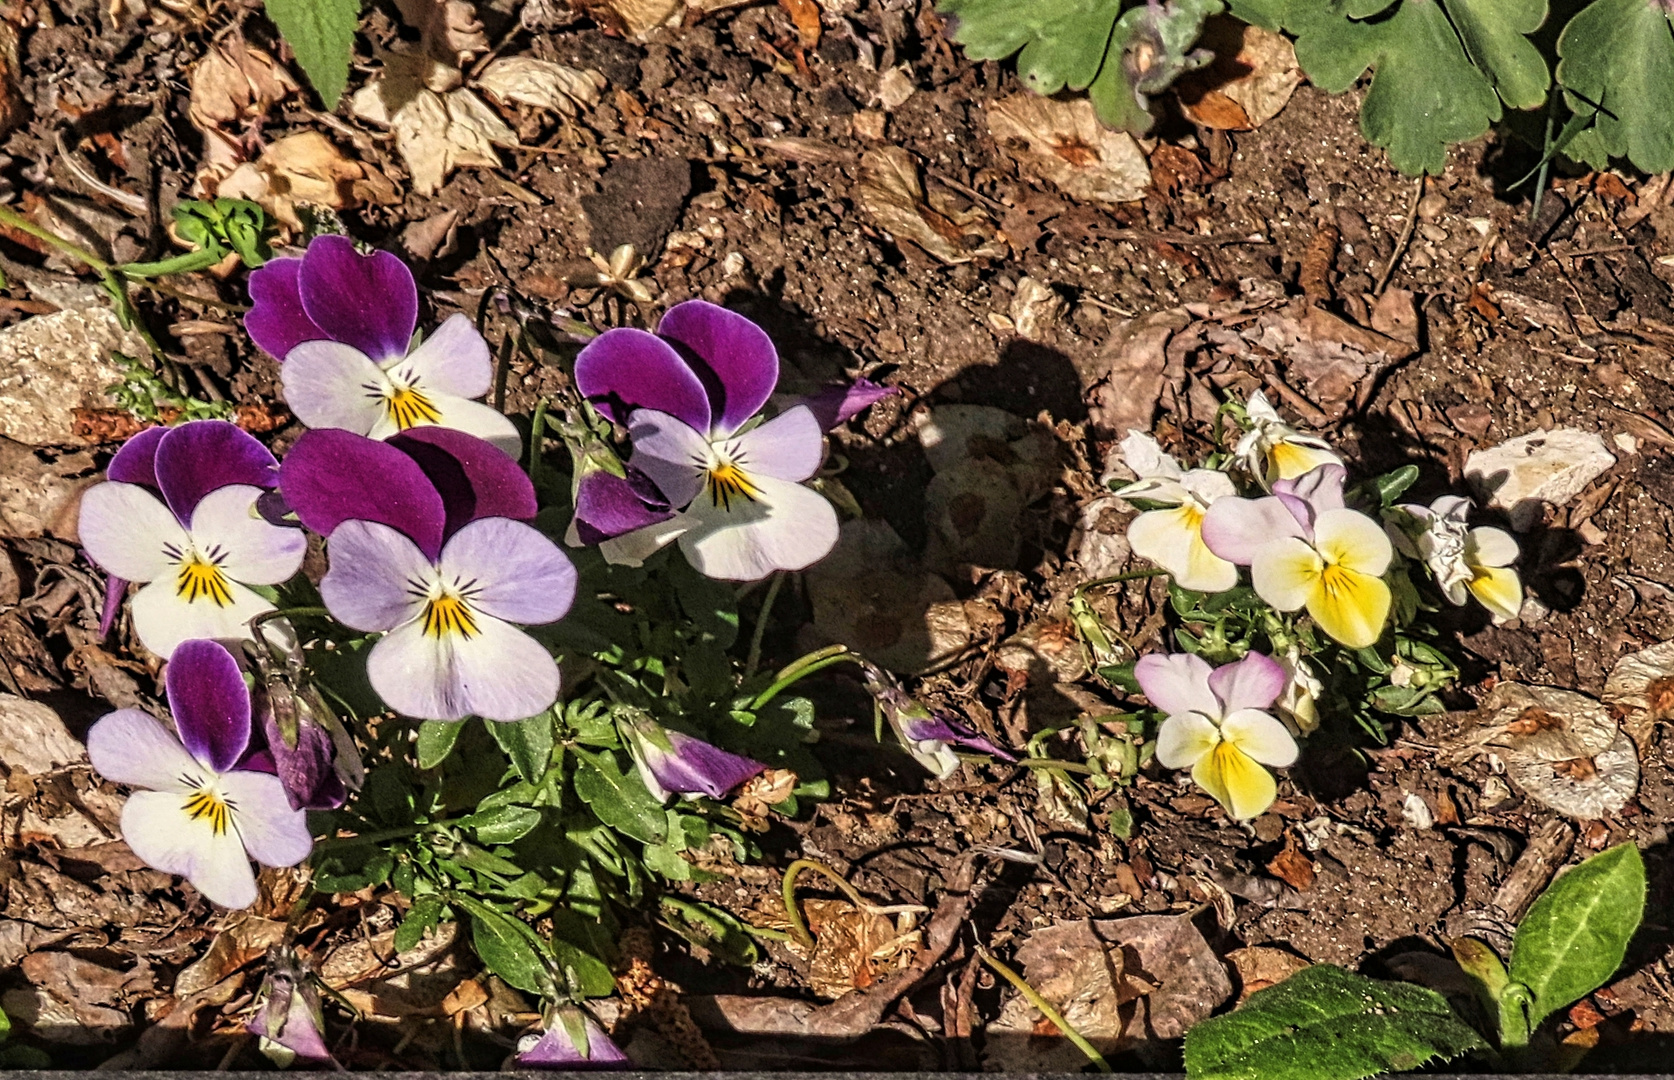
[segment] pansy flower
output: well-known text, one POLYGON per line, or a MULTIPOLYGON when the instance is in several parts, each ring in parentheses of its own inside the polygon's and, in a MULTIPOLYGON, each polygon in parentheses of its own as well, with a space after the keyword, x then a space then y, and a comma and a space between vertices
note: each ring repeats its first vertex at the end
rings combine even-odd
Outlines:
POLYGON ((1132 430, 1121 445, 1126 463, 1139 479, 1114 490, 1118 497, 1145 499, 1168 507, 1142 512, 1130 523, 1127 535, 1133 552, 1167 570, 1181 588, 1212 593, 1232 589, 1238 581, 1237 566, 1211 552, 1201 537, 1204 515, 1217 500, 1237 494, 1231 478, 1222 471, 1206 469, 1184 470, 1177 460, 1163 451, 1153 437, 1132 430))
POLYGON ((1468 520, 1473 503, 1464 497, 1441 496, 1428 507, 1416 505, 1401 506, 1421 529, 1410 539, 1411 553, 1425 562, 1449 602, 1460 607, 1472 595, 1490 612, 1497 623, 1518 617, 1523 603, 1523 590, 1517 572, 1510 568, 1519 556, 1518 544, 1508 533, 1493 527, 1469 527, 1468 520))
POLYGON ((702 795, 719 800, 746 781, 766 770, 766 766, 751 759, 725 751, 705 741, 662 726, 647 718, 623 719, 621 727, 642 781, 654 797, 665 803, 672 793, 690 800, 702 795))
POLYGON ((557 1010, 542 1034, 525 1036, 519 1043, 515 1064, 521 1068, 561 1069, 566 1071, 622 1068, 628 1064, 628 1058, 593 1019, 574 1007, 557 1010))
POLYGON ((313 976, 290 949, 274 946, 268 954, 269 970, 257 995, 258 1009, 246 1022, 247 1033, 258 1037, 261 1052, 283 1068, 299 1060, 311 1064, 336 1065, 326 1044, 323 1012, 313 976))
POLYGON ((1015 756, 981 735, 972 725, 946 710, 932 710, 902 690, 891 676, 875 665, 863 662, 861 666, 866 687, 901 744, 915 760, 940 780, 948 779, 959 767, 961 763, 958 749, 987 754, 1006 762, 1016 761, 1015 756))
MULTIPOLYGON (((704 301, 688 301, 667 311, 654 334, 631 328, 610 329, 585 347, 576 360, 576 386, 603 414, 629 428, 633 452, 626 466, 652 482, 668 510, 638 508, 626 497, 608 502, 609 515, 599 512, 606 501, 588 493, 587 524, 597 533, 613 537, 601 548, 610 561, 636 565, 665 544, 677 542, 691 565, 710 578, 753 581, 779 570, 801 570, 829 553, 839 535, 836 512, 825 498, 802 484, 814 475, 824 457, 823 430, 812 409, 802 404, 752 427, 779 380, 779 357, 766 332, 745 317, 704 301)), ((626 482, 602 471, 593 485, 620 491, 626 482)))
POLYGON ((1215 554, 1235 564, 1250 566, 1254 591, 1277 610, 1289 612, 1305 607, 1316 623, 1335 640, 1354 648, 1369 646, 1379 638, 1391 608, 1391 591, 1381 577, 1393 559, 1393 548, 1386 534, 1373 519, 1344 505, 1343 490, 1346 473, 1341 465, 1324 465, 1298 479, 1275 482, 1272 496, 1256 499, 1225 497, 1208 510, 1203 523, 1203 539, 1215 554))
POLYGON ((1275 481, 1295 479, 1322 465, 1342 464, 1342 459, 1323 438, 1304 433, 1285 423, 1261 391, 1252 393, 1246 403, 1246 416, 1251 426, 1235 446, 1233 459, 1243 471, 1269 489, 1275 481))
POLYGON ((276 482, 275 459, 262 444, 230 422, 206 420, 143 431, 128 441, 109 464, 108 481, 91 487, 81 498, 79 537, 90 558, 116 580, 146 583, 132 599, 133 629, 147 649, 166 659, 186 639, 249 639, 251 618, 274 609, 273 605, 249 587, 280 584, 298 572, 306 552, 306 540, 300 530, 270 524, 255 512, 256 500, 276 482))
POLYGON ((304 812, 292 808, 277 776, 239 767, 251 742, 251 697, 235 659, 220 643, 196 639, 179 645, 165 672, 166 690, 176 730, 138 709, 124 709, 105 716, 91 727, 86 742, 92 767, 107 780, 140 789, 130 796, 121 814, 122 835, 136 856, 152 868, 184 877, 210 901, 231 908, 246 908, 258 898, 250 860, 272 867, 295 866, 308 856, 313 845, 304 812))
POLYGON ((1240 661, 1213 669, 1203 658, 1189 654, 1150 654, 1137 661, 1134 674, 1149 701, 1168 716, 1157 733, 1156 758, 1167 769, 1191 768, 1193 780, 1239 821, 1261 815, 1276 799, 1276 782, 1265 766, 1284 767, 1294 764, 1298 751, 1293 738, 1283 725, 1267 711, 1285 689, 1287 678, 1279 664, 1263 654, 1249 653, 1240 661))
POLYGON ((418 316, 418 292, 413 274, 399 258, 384 251, 360 255, 347 236, 325 235, 314 238, 301 258, 275 258, 251 273, 249 287, 253 305, 245 318, 245 328, 258 346, 282 362, 281 379, 288 407, 309 428, 339 428, 379 439, 410 429, 433 425, 465 431, 490 441, 512 456, 520 454, 521 439, 508 417, 477 400, 489 392, 494 371, 489 347, 466 316, 456 313, 415 347, 411 347, 418 316))
POLYGON ((532 485, 516 462, 483 441, 457 431, 426 427, 380 442, 342 431, 307 431, 288 454, 281 470, 281 490, 305 526, 327 537, 330 568, 318 587, 331 616, 352 629, 384 635, 371 650, 366 663, 372 686, 393 710, 421 720, 459 720, 471 714, 498 721, 515 721, 540 713, 557 699, 560 675, 551 654, 518 626, 555 622, 568 611, 576 592, 576 571, 568 558, 544 535, 524 522, 537 512, 532 485))
POLYGON ((1307 735, 1317 730, 1320 721, 1318 703, 1326 688, 1309 661, 1301 656, 1300 647, 1293 643, 1284 652, 1273 656, 1286 675, 1286 686, 1274 703, 1274 707, 1296 734, 1307 735))

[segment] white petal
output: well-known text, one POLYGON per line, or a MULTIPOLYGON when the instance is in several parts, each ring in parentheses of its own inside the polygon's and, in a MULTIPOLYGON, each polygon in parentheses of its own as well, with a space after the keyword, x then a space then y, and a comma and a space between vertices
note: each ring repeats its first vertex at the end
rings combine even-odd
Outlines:
POLYGON ((166 660, 181 642, 194 639, 241 640, 254 638, 248 622, 256 616, 274 609, 272 604, 244 585, 231 581, 226 582, 231 604, 223 607, 205 596, 191 602, 182 597, 172 577, 154 581, 139 590, 132 600, 132 622, 136 632, 147 649, 166 660))
POLYGON ((1516 540, 1503 530, 1490 527, 1481 527, 1470 530, 1467 536, 1467 561, 1476 566, 1491 568, 1507 567, 1516 561, 1520 553, 1516 540))
POLYGON ((1149 511, 1139 515, 1129 525, 1128 540, 1135 553, 1168 571, 1182 588, 1206 592, 1221 592, 1237 585, 1238 571, 1234 564, 1218 557, 1203 543, 1201 532, 1202 512, 1193 504, 1166 510, 1149 511))
POLYGON ((160 720, 136 709, 124 709, 104 716, 89 729, 86 739, 89 760, 99 775, 111 782, 163 792, 181 792, 190 789, 184 777, 198 778, 204 771, 185 749, 176 735, 160 720))
POLYGON ((281 379, 287 404, 302 423, 311 428, 338 428, 368 435, 386 416, 385 400, 388 378, 372 360, 358 350, 335 341, 316 340, 300 343, 288 354, 280 368, 281 379))
POLYGON ((791 482, 805 481, 817 472, 825 453, 824 434, 812 411, 805 406, 796 406, 743 435, 722 441, 717 446, 749 474, 767 476, 791 482))
POLYGON ((633 449, 630 464, 650 477, 673 508, 684 508, 703 490, 712 455, 709 443, 703 435, 677 417, 656 410, 643 408, 634 410, 630 418, 630 431, 633 449))
POLYGON ((1163 504, 1178 505, 1193 501, 1191 492, 1180 481, 1168 478, 1147 477, 1115 489, 1114 495, 1121 498, 1140 498, 1163 504))
POLYGON ((755 500, 737 500, 718 506, 705 499, 697 500, 688 516, 697 519, 699 525, 679 538, 680 547, 695 569, 712 578, 743 581, 759 580, 776 570, 801 570, 827 555, 837 542, 839 523, 833 507, 823 496, 801 485, 766 476, 753 475, 749 478, 759 494, 755 500))
POLYGON ((437 426, 463 431, 491 443, 515 460, 522 455, 522 440, 517 428, 506 415, 481 402, 439 392, 429 392, 426 387, 421 386, 430 402, 440 415, 437 426))
POLYGON ((424 390, 466 399, 481 398, 489 392, 493 377, 492 355, 488 345, 469 318, 457 312, 446 320, 411 353, 391 366, 396 377, 410 376, 403 381, 419 381, 424 390))
POLYGON ((1237 489, 1231 477, 1223 471, 1206 469, 1194 469, 1185 474, 1181 481, 1182 486, 1198 499, 1203 506, 1209 506, 1219 499, 1236 495, 1237 489))
POLYGON ((577 574, 573 564, 548 537, 524 522, 500 518, 486 518, 468 523, 446 542, 438 564, 443 580, 469 591, 471 606, 491 616, 514 623, 537 625, 557 621, 569 610, 576 592, 577 574))
POLYGON ((278 776, 250 771, 236 771, 221 775, 217 785, 232 809, 232 823, 247 853, 262 865, 277 867, 295 866, 309 856, 313 843, 304 811, 293 810, 278 776))
POLYGON ((270 585, 282 583, 297 574, 306 553, 307 541, 302 529, 272 525, 255 512, 255 502, 264 489, 246 485, 230 485, 210 492, 201 499, 193 512, 190 533, 196 547, 213 561, 233 580, 254 585, 270 585))
POLYGON ((1282 423, 1281 418, 1265 396, 1264 391, 1256 390, 1250 395, 1246 403, 1246 412, 1251 420, 1261 424, 1270 423, 1282 423))
POLYGON ((1162 449, 1154 437, 1136 430, 1131 430, 1119 445, 1128 468, 1141 480, 1161 478, 1178 480, 1184 473, 1178 461, 1162 449))
POLYGON ((699 524, 696 519, 686 514, 677 514, 674 518, 653 524, 604 541, 599 546, 601 554, 609 564, 636 568, 657 551, 699 524))
POLYGON ((1297 744, 1282 723, 1266 712, 1253 709, 1242 709, 1233 712, 1222 721, 1220 728, 1221 738, 1235 746, 1247 756, 1262 764, 1275 767, 1285 767, 1294 763, 1298 754, 1297 744))
POLYGON ((217 836, 208 818, 193 819, 185 808, 185 794, 145 791, 132 794, 122 812, 121 825, 124 838, 135 855, 150 867, 187 878, 209 901, 232 909, 252 905, 258 897, 255 878, 238 833, 230 829, 217 836))
POLYGON ((556 664, 543 647, 521 631, 497 619, 480 614, 476 616, 477 634, 470 638, 428 636, 417 620, 398 627, 376 645, 368 658, 368 673, 374 688, 392 709, 417 719, 456 720, 475 714, 491 720, 519 720, 541 712, 556 700, 559 682, 556 664))
POLYGON ((1314 523, 1314 547, 1327 562, 1374 577, 1381 576, 1387 569, 1393 557, 1393 545, 1379 523, 1365 514, 1350 509, 1334 509, 1321 512, 1314 523))
POLYGON ((1158 762, 1168 769, 1181 769, 1191 767, 1208 754, 1221 739, 1220 732, 1208 718, 1196 711, 1170 715, 1159 728, 1155 753, 1158 762))
POLYGON ((167 574, 179 558, 170 556, 165 549, 183 553, 189 542, 186 532, 161 500, 143 486, 107 481, 89 488, 82 497, 78 528, 81 543, 91 559, 107 572, 131 581, 147 582, 167 574))
POLYGON ((412 540, 389 525, 350 519, 333 530, 328 545, 330 568, 319 584, 322 599, 334 618, 353 629, 368 632, 385 631, 419 616, 437 571, 412 540))
POLYGON ((367 659, 367 671, 372 686, 389 708, 407 716, 423 720, 460 720, 471 714, 453 672, 451 647, 439 639, 423 634, 421 621, 413 620, 396 627, 374 645, 367 659))

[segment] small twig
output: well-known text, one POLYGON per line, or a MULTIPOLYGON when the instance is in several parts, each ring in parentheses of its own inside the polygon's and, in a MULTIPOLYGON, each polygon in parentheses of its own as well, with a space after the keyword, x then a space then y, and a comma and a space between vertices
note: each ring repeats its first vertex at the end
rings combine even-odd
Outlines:
POLYGON ((764 637, 772 609, 785 576, 782 572, 774 572, 768 585, 767 592, 763 600, 753 632, 743 677, 747 680, 754 675, 760 662, 764 637))
POLYGON ((1373 290, 1373 295, 1378 298, 1382 296, 1411 239, 1416 227, 1417 209, 1422 197, 1426 177, 1420 176, 1417 180, 1408 206, 1405 224, 1391 255, 1373 290))
POLYGON ((1103 1056, 1088 1040, 1072 1027, 1059 1011, 1014 970, 996 958, 984 947, 979 944, 976 952, 986 964, 1013 985, 1029 1002, 1037 1010, 1075 1045, 1080 1049, 1101 1073, 1113 1073, 1112 1068, 1103 1056))

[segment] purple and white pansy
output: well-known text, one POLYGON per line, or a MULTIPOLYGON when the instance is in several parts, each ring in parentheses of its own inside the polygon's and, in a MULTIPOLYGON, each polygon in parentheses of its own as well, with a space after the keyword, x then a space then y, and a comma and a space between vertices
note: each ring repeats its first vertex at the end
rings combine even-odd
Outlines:
POLYGON ((705 796, 719 800, 746 781, 765 771, 766 765, 724 750, 700 739, 662 726, 647 718, 623 719, 620 725, 642 781, 654 797, 665 803, 672 794, 688 799, 705 796))
POLYGON ((507 416, 477 400, 489 391, 494 371, 489 347, 468 318, 455 313, 420 344, 412 345, 418 317, 418 292, 413 274, 399 258, 386 252, 358 253, 347 236, 316 236, 301 258, 275 258, 250 274, 252 306, 245 318, 246 330, 259 347, 281 361, 281 380, 289 407, 310 428, 340 428, 377 439, 431 425, 461 430, 481 437, 515 457, 521 451, 521 437, 507 416))
POLYGON ((629 1066, 629 1059, 592 1018, 573 1006, 555 1011, 543 1033, 526 1035, 520 1040, 514 1062, 518 1068, 562 1069, 567 1071, 620 1069, 629 1066))
POLYGON ((584 348, 576 361, 576 386, 605 416, 628 427, 633 449, 626 466, 653 484, 666 510, 639 497, 631 481, 600 471, 578 494, 578 527, 607 538, 601 548, 609 561, 635 566, 669 542, 677 542, 689 562, 706 576, 731 580, 758 580, 778 570, 802 570, 827 554, 836 543, 839 521, 829 501, 803 484, 817 472, 825 453, 822 425, 809 405, 797 405, 760 424, 753 423, 778 384, 780 357, 764 330, 745 317, 704 301, 687 301, 668 310, 654 334, 628 327, 609 330, 584 348))
POLYGON ((125 804, 120 821, 124 837, 134 854, 149 866, 187 878, 208 900, 229 908, 247 907, 258 897, 250 860, 272 867, 295 866, 308 856, 313 846, 304 811, 293 809, 277 776, 241 767, 252 735, 251 698, 238 665, 226 648, 213 641, 191 640, 175 648, 164 677, 175 730, 138 709, 123 709, 103 717, 88 731, 87 746, 92 767, 107 780, 137 788, 125 804))
POLYGON ((301 531, 268 523, 255 510, 256 501, 277 481, 275 458, 262 444, 229 422, 207 420, 143 431, 127 442, 109 464, 108 481, 91 487, 81 499, 79 534, 88 556, 115 580, 144 583, 131 604, 134 630, 147 648, 167 660, 182 640, 250 638, 249 620, 274 608, 250 587, 283 583, 299 570, 306 552, 306 540, 301 531))
POLYGON ((519 721, 551 707, 559 692, 559 671, 551 654, 518 626, 555 622, 568 611, 576 593, 576 569, 553 542, 526 523, 537 511, 532 485, 515 461, 475 437, 442 429, 421 429, 381 442, 342 431, 308 431, 289 452, 280 473, 282 492, 305 526, 327 537, 330 568, 318 587, 332 617, 355 630, 384 635, 367 656, 371 684, 390 708, 419 720, 459 720, 471 715, 497 721, 519 721))

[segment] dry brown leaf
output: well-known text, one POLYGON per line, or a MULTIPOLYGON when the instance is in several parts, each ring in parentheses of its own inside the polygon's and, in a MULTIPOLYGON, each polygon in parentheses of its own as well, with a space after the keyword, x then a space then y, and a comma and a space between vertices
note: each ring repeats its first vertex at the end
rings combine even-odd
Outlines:
POLYGON ((1606 750, 1591 757, 1553 763, 1536 758, 1506 757, 1507 775, 1535 800, 1567 816, 1580 820, 1597 820, 1622 809, 1638 788, 1639 768, 1635 744, 1626 734, 1619 734, 1606 750))
POLYGON ((205 173, 214 181, 249 159, 253 139, 271 107, 300 88, 292 76, 267 53, 245 43, 241 37, 234 35, 215 43, 191 72, 188 119, 205 137, 205 149, 199 172, 201 185, 205 173))
POLYGON ((517 137, 498 115, 470 90, 461 88, 439 93, 424 84, 422 68, 386 57, 385 76, 356 92, 350 102, 350 112, 363 120, 392 128, 398 150, 411 175, 413 191, 421 195, 434 195, 457 167, 501 165, 495 146, 516 147, 517 137))
POLYGON ((804 49, 814 49, 819 43, 821 32, 821 8, 812 0, 779 0, 780 5, 790 16, 798 34, 799 42, 804 49))
POLYGON ((1287 847, 1276 855, 1267 865, 1268 871, 1291 886, 1299 892, 1306 892, 1312 888, 1316 879, 1316 871, 1313 863, 1303 853, 1292 847, 1287 847))
POLYGON ((923 937, 910 914, 899 915, 894 923, 885 915, 863 911, 844 900, 808 900, 803 903, 804 915, 817 944, 809 961, 808 983, 817 995, 831 1000, 873 985, 882 975, 907 967, 923 937))
POLYGON ((683 13, 687 5, 685 0, 577 0, 575 6, 595 17, 620 27, 627 35, 638 38, 661 26, 667 25, 683 13))
POLYGON ((444 1014, 451 1017, 474 1008, 489 1001, 489 995, 480 982, 475 979, 467 979, 460 982, 458 986, 444 998, 441 1007, 444 1014))
POLYGON ((1623 726, 1642 746, 1655 724, 1674 716, 1674 641, 1666 641, 1623 657, 1615 664, 1607 678, 1602 697, 1605 702, 1624 711, 1623 726))
POLYGON ((475 87, 499 103, 514 103, 557 112, 569 117, 577 116, 578 108, 596 105, 607 82, 601 73, 592 69, 582 70, 553 62, 527 57, 508 57, 493 61, 475 81, 475 87))
POLYGON ((1479 725, 1451 747, 1450 756, 1458 761, 1492 747, 1506 763, 1507 776, 1535 800, 1565 815, 1582 820, 1595 820, 1621 809, 1638 788, 1639 762, 1633 740, 1619 730, 1606 705, 1595 699, 1569 690, 1513 683, 1499 683, 1476 713, 1479 725))
POLYGON ((1022 93, 988 104, 987 115, 991 134, 1026 168, 1049 180, 1065 194, 1084 201, 1119 203, 1142 199, 1152 179, 1144 153, 1129 134, 1104 127, 1099 122, 1091 102, 1083 98, 1066 102, 1029 93, 1022 93))
POLYGON ((420 33, 420 51, 438 62, 457 69, 462 67, 472 56, 489 50, 489 42, 476 15, 475 5, 467 0, 395 0, 404 22, 420 33))
POLYGON ((1270 946, 1249 946, 1229 952, 1224 959, 1233 966, 1238 977, 1239 987, 1238 1004, 1242 1003, 1250 994, 1281 982, 1312 964, 1309 960, 1283 949, 1270 946))
POLYGON ((1191 315, 1178 307, 1128 320, 1117 326, 1095 360, 1099 378, 1091 391, 1090 418, 1098 431, 1113 438, 1124 438, 1130 430, 1150 431, 1160 398, 1169 383, 1167 348, 1169 341, 1191 323, 1191 315))
POLYGON ((1287 380, 1304 392, 1331 422, 1340 419, 1369 395, 1381 371, 1416 351, 1416 346, 1351 323, 1325 310, 1303 303, 1267 313, 1244 336, 1260 347, 1284 357, 1287 380))
POLYGON ((943 199, 934 197, 927 200, 914 155, 899 147, 887 147, 866 152, 861 159, 861 172, 856 187, 856 201, 898 242, 909 241, 946 264, 967 263, 979 258, 1005 258, 1010 248, 997 237, 993 222, 981 211, 956 209, 943 199))
POLYGON ((733 800, 732 806, 742 817, 744 826, 753 831, 766 831, 769 823, 768 818, 771 808, 783 802, 792 795, 798 782, 797 773, 788 769, 768 769, 745 783, 733 800))
POLYGON ((1212 50, 1215 58, 1208 66, 1183 76, 1175 86, 1186 116, 1206 127, 1227 130, 1248 130, 1261 126, 1282 110, 1303 78, 1290 40, 1283 35, 1221 15, 1207 21, 1197 45, 1212 50))
POLYGON ((240 165, 203 194, 252 200, 292 231, 303 228, 296 209, 298 204, 312 204, 340 211, 366 202, 395 202, 395 191, 381 174, 343 154, 324 134, 307 130, 272 142, 257 160, 240 165))

